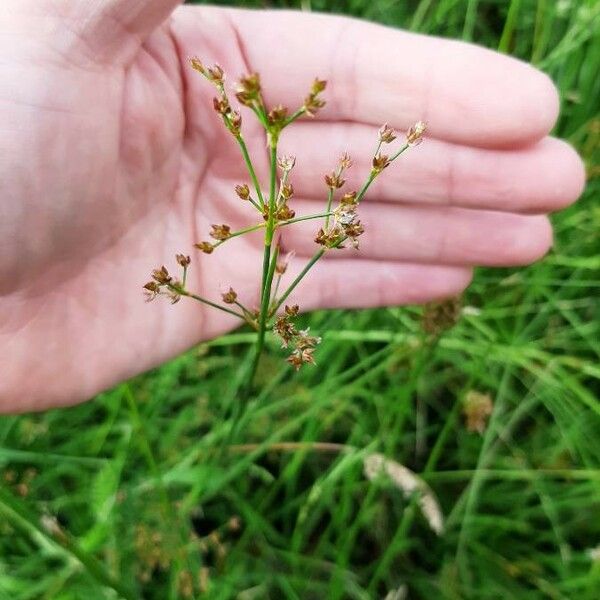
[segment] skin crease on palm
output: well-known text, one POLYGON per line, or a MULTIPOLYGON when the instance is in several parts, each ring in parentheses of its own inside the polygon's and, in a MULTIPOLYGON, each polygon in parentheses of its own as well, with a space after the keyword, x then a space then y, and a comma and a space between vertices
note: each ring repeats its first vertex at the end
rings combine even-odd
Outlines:
MULTIPOLYGON (((323 260, 300 286, 294 300, 304 309, 417 303, 460 293, 468 284, 475 265, 524 265, 542 257, 551 246, 552 234, 546 214, 573 203, 584 187, 582 162, 568 144, 548 136, 559 112, 557 93, 547 77, 526 64, 471 45, 412 34, 346 18, 288 12, 246 11, 194 6, 178 7, 176 0, 3 0, 0 9, 0 173, 2 180, 0 212, 0 412, 16 412, 73 404, 172 357, 198 342, 233 329, 237 322, 192 301, 143 303, 141 288, 152 268, 164 264, 175 272, 175 252, 191 253, 193 243, 205 238, 211 223, 228 223, 235 228, 256 222, 256 215, 232 193, 235 184, 248 181, 237 147, 211 109, 212 88, 186 65, 191 54, 221 65, 232 80, 252 69, 261 73, 267 103, 298 107, 315 75, 328 80, 327 106, 314 120, 305 120, 285 130, 280 151, 298 156, 293 176, 296 213, 322 212, 326 193, 321 174, 331 169, 345 149, 356 161, 348 176, 348 189, 356 188, 366 175, 378 127, 385 122, 402 131, 421 118, 429 123, 426 141, 385 171, 360 208, 366 228, 359 252, 343 252, 323 260)), ((230 283, 248 305, 257 302, 262 256, 261 237, 246 237, 229 242, 209 256, 194 252, 188 288, 212 299, 230 283)), ((282 242, 286 250, 297 250, 288 275, 298 271, 314 251, 314 224, 288 228, 282 242)), ((263 182, 268 174, 264 136, 247 111, 242 128, 263 182)))

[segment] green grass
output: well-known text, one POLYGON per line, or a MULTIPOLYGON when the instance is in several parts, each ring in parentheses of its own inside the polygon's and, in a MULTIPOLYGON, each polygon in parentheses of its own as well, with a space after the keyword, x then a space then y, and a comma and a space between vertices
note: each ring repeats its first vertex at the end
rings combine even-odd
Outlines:
POLYGON ((562 599, 594 600, 600 596, 600 560, 590 557, 590 549, 600 547, 600 224, 598 149, 600 145, 600 5, 597 1, 501 0, 350 0, 346 2, 302 2, 305 7, 343 12, 418 31, 466 39, 531 60, 549 73, 560 88, 563 108, 557 134, 569 139, 584 154, 591 177, 582 201, 555 217, 556 248, 542 263, 520 270, 480 270, 463 300, 468 309, 458 324, 433 344, 420 333, 420 308, 393 308, 355 313, 327 312, 304 317, 314 330, 328 332, 318 352, 319 367, 292 376, 274 347, 258 373, 262 390, 233 431, 228 418, 235 404, 232 381, 246 355, 248 336, 241 332, 202 346, 155 371, 75 408, 0 419, 0 600, 140 598, 154 599, 185 598, 186 576, 207 587, 206 599, 383 599, 389 591, 406 586, 409 598, 562 599), (435 492, 447 522, 442 536, 435 535, 413 497, 408 498, 386 478, 366 479, 362 461, 375 451, 414 470, 435 492), (469 390, 490 394, 494 411, 483 436, 466 431, 461 404, 469 390))

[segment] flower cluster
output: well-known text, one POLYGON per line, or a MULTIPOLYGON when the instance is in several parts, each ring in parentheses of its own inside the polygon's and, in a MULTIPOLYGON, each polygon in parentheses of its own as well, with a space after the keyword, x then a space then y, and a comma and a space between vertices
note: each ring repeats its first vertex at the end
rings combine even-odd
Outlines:
MULTIPOLYGON (((173 278, 164 265, 159 268, 153 270, 151 275, 152 279, 143 286, 145 295, 147 301, 151 301, 160 295, 167 297, 173 305, 180 300, 180 290, 183 284, 178 280, 173 278)), ((191 261, 189 256, 178 254, 176 257, 177 260, 186 270, 191 261)))
POLYGON ((314 116, 317 112, 319 110, 325 106, 325 101, 321 99, 320 94, 326 89, 327 81, 316 79, 313 82, 310 92, 305 99, 302 109, 307 116, 314 116))
MULTIPOLYGON (((342 195, 338 205, 325 220, 325 225, 318 230, 314 242, 328 249, 340 249, 344 247, 344 241, 349 240, 354 248, 358 249, 358 237, 364 233, 364 228, 357 215, 358 197, 357 192, 353 191, 342 195)), ((344 172, 352 166, 352 162, 348 154, 344 153, 339 160, 337 168, 332 172, 323 176, 329 191, 328 213, 330 211, 335 191, 345 185, 344 172)))
MULTIPOLYGON (((150 281, 143 286, 148 301, 163 295, 173 303, 185 296, 240 319, 257 331, 257 341, 250 374, 250 384, 254 376, 267 331, 272 331, 281 339, 283 347, 291 349, 287 360, 296 370, 305 364, 315 364, 314 352, 321 339, 309 334, 309 330, 299 330, 293 322, 300 312, 297 305, 284 305, 286 300, 307 273, 326 252, 349 245, 358 249, 359 239, 365 229, 359 218, 358 208, 370 185, 387 168, 409 147, 417 146, 422 140, 426 124, 419 120, 405 134, 404 144, 394 152, 383 152, 381 147, 390 145, 399 137, 395 130, 386 124, 379 129, 376 149, 371 158, 371 166, 364 184, 356 191, 344 191, 347 171, 353 166, 350 156, 344 152, 333 170, 324 175, 327 208, 324 213, 297 216, 292 204, 294 187, 290 179, 296 164, 295 157, 278 155, 277 149, 281 131, 303 116, 312 117, 326 104, 321 95, 327 85, 326 81, 316 78, 300 106, 294 112, 279 103, 269 107, 264 103, 260 75, 254 72, 242 76, 234 86, 234 98, 230 99, 226 90, 224 71, 219 65, 208 67, 195 57, 190 64, 218 90, 212 106, 237 143, 248 172, 249 181, 235 184, 234 193, 256 216, 254 223, 236 231, 227 223, 213 223, 205 239, 194 244, 195 248, 205 254, 213 254, 219 246, 247 233, 264 231, 264 250, 262 280, 256 287, 261 290, 258 305, 246 308, 232 286, 221 293, 221 304, 189 291, 186 286, 190 256, 176 254, 176 261, 183 271, 180 279, 174 278, 164 265, 154 270, 150 281), (320 247, 297 277, 284 289, 282 284, 292 252, 283 262, 279 258, 281 230, 298 222, 318 218, 322 223, 314 240, 320 247), (269 186, 264 186, 260 182, 242 132, 242 117, 240 111, 232 107, 232 101, 251 110, 264 130, 270 157, 269 186)), ((439 321, 439 314, 433 319, 424 319, 425 328, 431 327, 430 321, 439 321)))
POLYGON ((322 338, 309 335, 309 329, 299 331, 291 320, 299 314, 299 305, 290 306, 286 305, 284 310, 284 314, 277 317, 272 330, 282 339, 282 348, 294 348, 286 360, 297 370, 304 364, 315 364, 314 357, 314 349, 320 342, 322 338))

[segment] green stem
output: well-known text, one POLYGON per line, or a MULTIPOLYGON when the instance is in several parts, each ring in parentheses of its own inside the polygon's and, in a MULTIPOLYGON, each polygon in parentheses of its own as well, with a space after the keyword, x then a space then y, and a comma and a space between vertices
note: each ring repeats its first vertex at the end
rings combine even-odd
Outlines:
POLYGON ((284 127, 286 127, 300 117, 305 114, 305 108, 301 107, 292 114, 286 121, 284 127))
POLYGON ((329 188, 328 195, 327 206, 326 210, 327 214, 325 221, 325 230, 327 230, 329 226, 331 209, 332 204, 333 200, 334 192, 333 188, 329 188))
POLYGON ((228 241, 228 240, 239 236, 248 233, 261 229, 266 227, 266 223, 265 222, 250 226, 233 232, 232 231, 226 239, 219 240, 213 244, 213 248, 216 248, 228 241))
POLYGON ((261 210, 264 209, 265 204, 264 200, 258 179, 250 157, 248 151, 247 147, 241 135, 242 134, 235 136, 242 153, 246 166, 251 178, 261 205, 261 210))
POLYGON ((335 213, 331 212, 322 213, 298 217, 285 221, 281 221, 277 226, 280 227, 297 223, 302 221, 311 220, 332 216, 335 213))
POLYGON ((252 198, 250 197, 249 196, 248 200, 258 211, 262 213, 262 210, 258 203, 252 198))
POLYGON ((245 317, 249 324, 251 324, 251 321, 253 318, 252 312, 245 306, 240 302, 236 300, 234 304, 240 308, 245 316, 245 317))
POLYGON ((294 280, 276 303, 269 316, 273 316, 293 291, 308 272, 314 265, 325 253, 327 249, 323 248, 313 255, 313 256, 294 280))
POLYGON ((361 201, 369 187, 378 175, 377 171, 371 171, 369 176, 358 193, 356 199, 357 204, 361 201))
POLYGON ((185 288, 187 277, 188 268, 187 265, 183 267, 182 283, 182 287, 184 287, 185 288))
POLYGON ((167 287, 172 291, 182 296, 189 297, 197 301, 222 311, 228 313, 241 319, 245 321, 245 317, 240 313, 219 305, 204 298, 195 294, 189 292, 176 286, 168 285, 167 287))
POLYGON ((270 166, 270 189, 269 194, 268 217, 266 225, 265 240, 263 260, 263 269, 261 287, 261 304, 258 325, 258 335, 253 358, 243 390, 243 396, 248 396, 256 374, 263 349, 269 310, 272 282, 278 255, 278 248, 276 247, 272 258, 271 253, 275 228, 276 194, 277 154, 277 140, 271 137, 270 166))
POLYGON ((410 147, 409 144, 406 144, 398 150, 390 159, 390 162, 393 162, 410 147))

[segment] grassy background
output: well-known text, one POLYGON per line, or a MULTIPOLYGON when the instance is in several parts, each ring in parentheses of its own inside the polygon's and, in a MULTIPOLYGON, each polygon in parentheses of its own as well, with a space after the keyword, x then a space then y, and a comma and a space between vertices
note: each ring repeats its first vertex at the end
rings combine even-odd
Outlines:
POLYGON ((542 263, 522 270, 480 270, 464 299, 463 318, 435 342, 421 334, 419 308, 394 308, 356 313, 328 312, 305 317, 313 329, 328 332, 318 353, 319 366, 291 378, 275 347, 261 369, 263 392, 252 402, 239 427, 232 431, 228 419, 235 402, 231 387, 247 346, 246 336, 241 332, 199 348, 146 375, 75 408, 0 419, 0 599, 94 600, 123 597, 157 599, 199 597, 190 584, 210 599, 310 599, 441 598, 597 599, 600 593, 600 535, 600 225, 598 148, 600 139, 600 4, 595 0, 438 0, 312 1, 312 9, 346 13, 418 31, 467 39, 530 60, 549 73, 561 90, 563 112, 556 132, 576 145, 587 161, 590 182, 581 202, 555 217, 556 249, 542 263), (416 502, 385 477, 367 480, 362 462, 377 451, 413 469, 437 494, 446 521, 443 535, 435 535, 416 502), (483 436, 467 431, 462 413, 464 401, 473 391, 489 395, 495 408, 483 436), (285 441, 299 444, 291 448, 275 445, 285 441))

